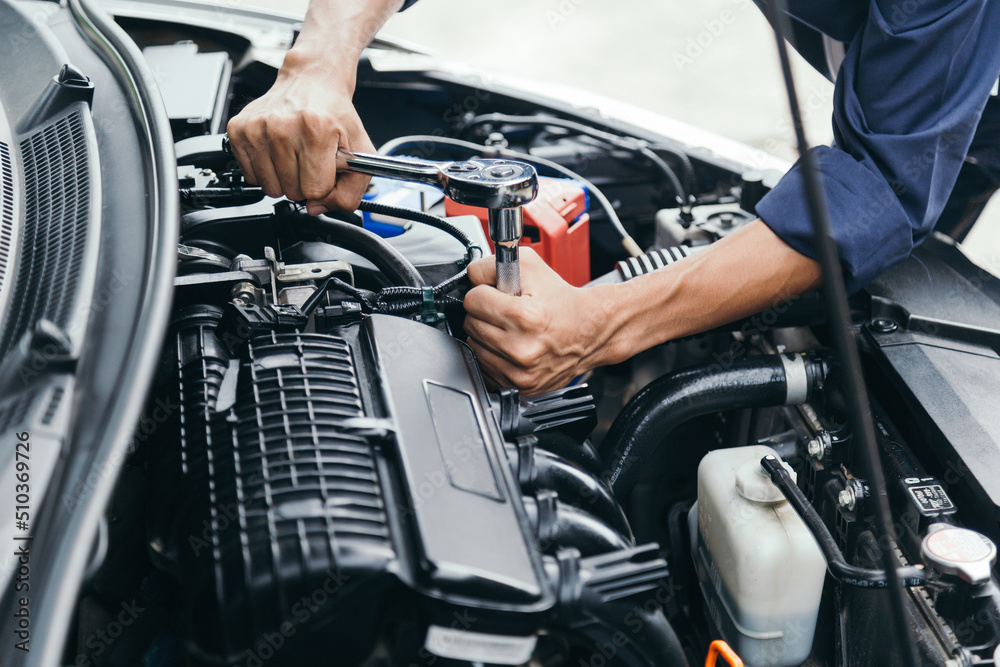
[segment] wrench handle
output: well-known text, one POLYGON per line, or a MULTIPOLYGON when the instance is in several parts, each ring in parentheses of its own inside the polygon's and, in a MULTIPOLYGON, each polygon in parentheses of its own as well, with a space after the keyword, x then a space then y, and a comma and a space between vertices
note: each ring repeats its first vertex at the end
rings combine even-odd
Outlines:
POLYGON ((412 158, 405 158, 353 152, 339 147, 337 154, 337 171, 346 171, 390 178, 400 180, 438 185, 441 179, 441 168, 438 163, 412 158))

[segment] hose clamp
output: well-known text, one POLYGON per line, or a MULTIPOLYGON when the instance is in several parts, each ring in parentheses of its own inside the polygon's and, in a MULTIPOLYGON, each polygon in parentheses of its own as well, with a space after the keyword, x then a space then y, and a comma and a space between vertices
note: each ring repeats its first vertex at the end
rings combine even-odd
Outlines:
POLYGON ((786 381, 786 393, 785 406, 798 405, 804 403, 808 397, 809 391, 809 380, 803 354, 781 353, 780 357, 784 368, 786 381))

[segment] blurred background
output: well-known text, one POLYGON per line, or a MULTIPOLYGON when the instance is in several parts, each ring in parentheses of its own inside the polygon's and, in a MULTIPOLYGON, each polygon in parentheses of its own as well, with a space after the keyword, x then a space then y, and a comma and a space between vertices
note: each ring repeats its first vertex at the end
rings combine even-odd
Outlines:
MULTIPOLYGON (((482 67, 584 88, 732 138, 791 161, 795 159, 794 139, 772 31, 752 0, 425 0, 392 18, 382 33, 407 40, 446 56, 482 67)), ((793 66, 808 139, 813 145, 832 141, 831 108, 833 85, 794 54, 793 66)), ((997 196, 965 243, 975 260, 1000 276, 1000 200, 997 196)), ((309 0, 225 0, 255 4, 287 12, 304 13, 309 0)))

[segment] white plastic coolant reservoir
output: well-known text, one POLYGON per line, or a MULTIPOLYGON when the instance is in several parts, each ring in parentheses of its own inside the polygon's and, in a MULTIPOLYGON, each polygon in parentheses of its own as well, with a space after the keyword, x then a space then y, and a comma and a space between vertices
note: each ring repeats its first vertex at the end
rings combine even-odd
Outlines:
POLYGON ((770 447, 752 446, 711 452, 701 461, 698 471, 698 500, 690 514, 693 556, 708 610, 724 639, 733 647, 748 666, 784 667, 803 663, 811 649, 827 564, 812 534, 758 464, 765 455, 778 455, 770 447))

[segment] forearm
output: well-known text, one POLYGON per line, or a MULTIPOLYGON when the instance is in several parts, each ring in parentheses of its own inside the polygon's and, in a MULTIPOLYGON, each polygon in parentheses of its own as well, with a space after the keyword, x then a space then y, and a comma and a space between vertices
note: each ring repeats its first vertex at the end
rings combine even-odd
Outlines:
POLYGON ((384 24, 403 5, 403 0, 311 0, 298 40, 287 54, 278 77, 305 74, 343 87, 353 94, 356 74, 356 64, 361 54, 384 24))
POLYGON ((605 316, 608 323, 602 344, 596 349, 590 367, 621 362, 654 345, 711 329, 761 311, 818 287, 821 281, 821 272, 817 262, 793 250, 762 222, 758 220, 715 244, 706 250, 667 268, 621 284, 602 287, 592 295, 606 310, 605 316))

